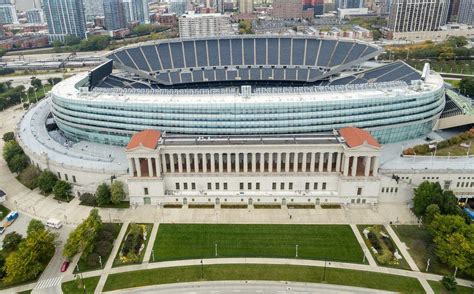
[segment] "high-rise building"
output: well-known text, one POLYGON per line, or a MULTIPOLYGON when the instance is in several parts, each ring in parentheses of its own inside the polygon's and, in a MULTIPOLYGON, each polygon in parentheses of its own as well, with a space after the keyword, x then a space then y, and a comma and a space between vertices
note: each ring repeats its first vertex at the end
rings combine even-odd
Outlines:
POLYGON ((124 4, 122 0, 104 0, 103 3, 105 18, 105 28, 110 31, 126 28, 128 23, 127 22, 124 4))
POLYGON ((18 20, 15 7, 11 1, 9 0, 0 0, 0 24, 18 24, 18 20))
POLYGON ((474 25, 474 0, 461 0, 460 3, 458 18, 458 22, 470 25, 474 25))
POLYGON ((362 8, 363 6, 363 0, 339 0, 337 8, 345 9, 350 8, 362 8))
POLYGON ((450 22, 456 22, 458 17, 460 0, 451 0, 449 1, 448 12, 447 21, 450 22))
POLYGON ((45 22, 43 14, 43 11, 40 9, 35 8, 33 9, 27 10, 26 13, 28 23, 43 23, 45 22))
POLYGON ((253 12, 253 0, 239 0, 239 10, 240 14, 252 14, 253 12))
POLYGON ((295 18, 301 18, 302 16, 302 12, 303 6, 301 0, 274 0, 272 5, 273 9, 272 14, 274 18, 290 19, 295 18))
POLYGON ((390 16, 388 22, 388 26, 392 32, 406 32, 429 31, 434 31, 439 29, 439 27, 445 25, 447 21, 447 16, 449 0, 393 0, 391 5, 390 16))
POLYGON ((303 6, 303 11, 310 10, 308 9, 313 9, 314 11, 314 15, 320 15, 324 14, 324 0, 303 0, 302 4, 303 6))
POLYGON ((204 37, 211 36, 228 35, 232 33, 232 28, 230 22, 230 17, 227 15, 223 15, 219 13, 197 14, 187 12, 179 18, 179 29, 180 37, 204 37))
POLYGON ((84 0, 85 13, 85 17, 87 22, 94 22, 95 18, 99 16, 104 16, 104 13, 103 0, 84 0))
POLYGON ((128 22, 137 21, 140 23, 145 24, 150 23, 149 17, 148 2, 147 0, 123 0, 123 5, 125 16, 125 17, 128 22))
POLYGON ((40 8, 42 7, 41 2, 41 0, 14 0, 14 4, 17 11, 25 12, 28 10, 35 8, 40 8))
POLYGON ((171 0, 169 8, 169 13, 175 13, 178 17, 184 14, 187 10, 188 1, 186 0, 171 0))
POLYGON ((44 14, 48 25, 49 35, 50 40, 57 40, 64 41, 64 37, 67 35, 71 35, 76 36, 82 39, 86 37, 86 25, 83 1, 81 0, 42 0, 44 14))

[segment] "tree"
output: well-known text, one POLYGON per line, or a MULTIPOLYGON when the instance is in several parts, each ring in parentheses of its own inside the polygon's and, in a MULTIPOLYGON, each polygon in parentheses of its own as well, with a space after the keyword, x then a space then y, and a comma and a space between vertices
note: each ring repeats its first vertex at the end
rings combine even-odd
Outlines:
POLYGON ((63 256, 69 259, 73 258, 76 254, 82 252, 83 256, 81 257, 86 258, 93 251, 94 247, 94 242, 96 238, 97 234, 100 229, 102 225, 102 221, 98 213, 98 209, 92 209, 88 217, 77 227, 70 234, 68 238, 64 247, 63 256))
POLYGON ((116 182, 113 182, 110 188, 111 198, 111 202, 115 204, 117 204, 124 199, 125 196, 124 187, 123 183, 119 181, 114 181, 116 182))
POLYGON ((69 46, 77 45, 80 44, 81 40, 82 39, 78 37, 73 35, 66 35, 64 39, 64 45, 69 46))
POLYGON ((7 163, 16 155, 18 154, 22 154, 23 152, 22 148, 19 145, 16 141, 12 140, 5 142, 5 144, 3 148, 3 157, 7 163))
POLYGON ((428 225, 432 222, 435 217, 435 216, 440 214, 440 210, 438 205, 436 204, 430 204, 426 209, 426 211, 424 219, 424 224, 428 225))
POLYGON ((0 60, 1 58, 2 57, 6 54, 7 50, 2 48, 0 48, 0 60))
POLYGON ((53 78, 48 78, 47 80, 50 85, 55 85, 62 81, 62 78, 55 77, 53 78))
POLYGON ((44 224, 39 220, 33 219, 32 219, 28 225, 27 232, 27 236, 31 235, 32 233, 40 230, 44 230, 45 228, 44 224))
POLYGON ((16 232, 13 232, 6 234, 4 239, 3 242, 3 250, 7 251, 8 252, 12 252, 17 250, 20 244, 23 239, 22 235, 21 235, 16 232))
POLYGON ((19 173, 29 166, 29 158, 23 153, 19 153, 21 154, 15 154, 7 163, 9 168, 12 172, 19 173))
POLYGON ((457 283, 457 282, 454 276, 444 276, 441 281, 442 284, 445 288, 447 290, 450 292, 454 291, 456 289, 457 283))
POLYGON ((8 132, 4 134, 3 137, 4 142, 10 141, 15 139, 14 134, 14 132, 8 132))
POLYGON ((58 235, 47 230, 39 230, 31 233, 26 239, 21 242, 17 251, 11 253, 6 259, 5 266, 6 277, 3 280, 7 283, 22 282, 34 279, 44 270, 54 254, 57 243, 58 235))
POLYGON ((62 42, 58 40, 54 40, 52 43, 53 48, 54 46, 54 51, 58 53, 59 52, 61 52, 61 47, 63 46, 62 42))
POLYGON ((38 186, 43 193, 50 193, 53 189, 55 185, 58 180, 56 176, 50 171, 43 171, 38 178, 37 181, 38 186))
POLYGON ((88 38, 89 39, 82 40, 79 47, 80 51, 96 51, 105 49, 110 43, 111 39, 111 37, 107 36, 96 35, 88 38))
POLYGON ((437 183, 433 183, 431 182, 425 181, 418 186, 414 191, 414 195, 413 201, 414 205, 413 209, 416 216, 420 217, 425 215, 427 206, 434 203, 433 199, 441 196, 442 192, 441 186, 437 183))
POLYGON ((461 93, 470 97, 474 97, 474 78, 462 78, 462 79, 459 86, 460 90, 461 93))
POLYGON ((64 181, 61 180, 57 181, 53 188, 53 194, 54 194, 56 198, 65 199, 68 201, 71 196, 72 187, 71 184, 65 181, 64 181))
POLYGON ((109 204, 111 202, 111 198, 110 189, 109 187, 105 182, 97 187, 96 194, 96 201, 99 207, 100 206, 105 204, 109 204))
POLYGON ((32 81, 30 82, 33 87, 37 90, 41 88, 42 87, 42 83, 40 79, 34 77, 30 80, 32 81))
POLYGON ((81 193, 80 199, 81 203, 79 204, 90 206, 94 206, 98 203, 96 203, 96 198, 93 194, 89 193, 83 193, 82 195, 81 193))

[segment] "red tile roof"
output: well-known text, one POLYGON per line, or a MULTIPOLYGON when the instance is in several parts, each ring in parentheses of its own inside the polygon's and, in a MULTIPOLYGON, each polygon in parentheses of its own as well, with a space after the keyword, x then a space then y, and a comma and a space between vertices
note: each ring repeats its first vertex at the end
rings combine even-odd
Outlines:
POLYGON ((374 147, 379 147, 381 146, 375 138, 367 131, 354 127, 347 127, 345 128, 339 129, 339 132, 341 136, 345 139, 347 145, 351 148, 357 147, 361 145, 366 144, 370 145, 374 147))
POLYGON ((151 149, 155 149, 157 145, 160 138, 161 134, 159 131, 153 130, 145 130, 140 132, 133 135, 126 148, 128 150, 136 148, 140 146, 142 146, 151 149))

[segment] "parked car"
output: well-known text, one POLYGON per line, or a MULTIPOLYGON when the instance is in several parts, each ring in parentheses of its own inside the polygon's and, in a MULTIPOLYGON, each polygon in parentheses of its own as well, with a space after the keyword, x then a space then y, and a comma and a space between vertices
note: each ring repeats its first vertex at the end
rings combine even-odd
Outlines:
POLYGON ((0 202, 2 202, 6 201, 6 193, 2 190, 0 190, 0 202))
POLYGON ((65 272, 67 270, 70 263, 69 261, 64 261, 62 265, 60 270, 61 272, 65 272))
POLYGON ((1 226, 0 227, 0 235, 4 233, 5 229, 5 227, 1 226))

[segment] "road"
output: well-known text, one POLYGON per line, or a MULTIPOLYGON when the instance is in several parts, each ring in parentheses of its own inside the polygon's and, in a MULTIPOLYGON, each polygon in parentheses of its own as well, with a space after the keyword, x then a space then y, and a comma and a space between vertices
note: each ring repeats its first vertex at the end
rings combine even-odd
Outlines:
POLYGON ((203 282, 176 284, 171 284, 136 288, 109 292, 110 293, 142 293, 179 294, 184 293, 203 294, 214 293, 212 294, 227 293, 243 293, 248 294, 257 293, 261 294, 270 293, 310 293, 333 294, 362 294, 377 293, 381 294, 388 293, 394 293, 385 291, 354 287, 335 285, 322 284, 304 283, 276 282, 258 281, 221 281, 219 282, 203 282))
POLYGON ((11 81, 13 87, 21 85, 25 86, 26 89, 31 86, 31 77, 35 77, 43 81, 43 82, 47 82, 47 78, 58 77, 62 79, 63 79, 65 74, 68 75, 76 74, 87 71, 90 69, 88 68, 82 68, 75 70, 65 73, 59 72, 61 73, 54 72, 42 74, 31 75, 9 76, 4 76, 0 77, 0 82, 4 82, 11 81))

